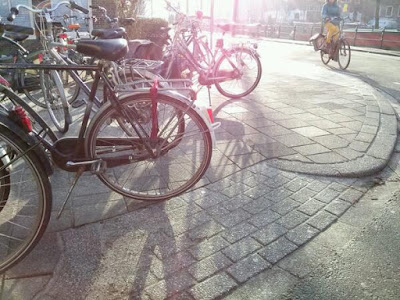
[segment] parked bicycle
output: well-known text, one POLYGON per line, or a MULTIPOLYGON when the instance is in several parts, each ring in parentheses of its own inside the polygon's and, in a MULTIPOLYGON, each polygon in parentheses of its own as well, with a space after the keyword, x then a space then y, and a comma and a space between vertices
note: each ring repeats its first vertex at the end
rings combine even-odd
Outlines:
MULTIPOLYGON (((100 60, 98 66, 13 64, 0 64, 0 69, 26 69, 64 71, 77 70, 89 70, 95 72, 95 77, 78 136, 58 138, 38 114, 8 87, 0 84, 0 92, 3 96, 0 112, 0 273, 4 271, 19 261, 30 252, 43 234, 50 217, 51 205, 51 186, 48 178, 52 171, 45 149, 51 154, 52 162, 60 168, 69 172, 76 172, 76 176, 59 213, 60 215, 81 174, 86 171, 90 171, 109 187, 124 196, 139 200, 165 200, 183 193, 197 183, 207 170, 211 158, 213 139, 213 130, 208 120, 201 115, 194 102, 176 93, 171 93, 154 82, 151 89, 135 89, 130 93, 119 96, 112 83, 104 71, 104 62, 110 60, 115 61, 120 59, 127 53, 127 42, 123 38, 113 40, 81 40, 75 45, 66 45, 83 54, 90 54, 100 60), (108 98, 106 102, 90 121, 91 109, 100 80, 104 83, 105 94, 108 98), (24 111, 34 119, 37 129, 32 127, 24 111)), ((82 88, 88 88, 85 83, 77 77, 77 84, 82 88)))
MULTIPOLYGON (((198 74, 198 83, 202 86, 208 86, 215 85, 217 89, 222 95, 232 98, 240 98, 245 96, 252 92, 257 86, 261 78, 262 72, 262 66, 254 44, 250 47, 246 45, 237 45, 230 48, 224 48, 224 37, 218 39, 214 51, 212 49, 204 36, 199 36, 201 19, 194 20, 179 11, 166 1, 169 8, 176 12, 178 16, 175 28, 175 34, 169 47, 165 55, 165 69, 162 75, 166 78, 182 78, 183 73, 191 79, 194 72, 198 74)), ((223 31, 223 35, 230 30, 230 26, 225 25, 218 26, 223 31)))
POLYGON ((323 29, 323 24, 321 28, 321 33, 316 34, 309 39, 313 44, 315 51, 320 51, 321 61, 326 65, 332 60, 338 62, 339 67, 343 70, 347 69, 350 63, 351 59, 351 50, 349 42, 345 39, 343 30, 344 26, 344 19, 339 17, 339 32, 332 37, 332 41, 330 47, 327 46, 326 41, 326 35, 322 33, 323 29))

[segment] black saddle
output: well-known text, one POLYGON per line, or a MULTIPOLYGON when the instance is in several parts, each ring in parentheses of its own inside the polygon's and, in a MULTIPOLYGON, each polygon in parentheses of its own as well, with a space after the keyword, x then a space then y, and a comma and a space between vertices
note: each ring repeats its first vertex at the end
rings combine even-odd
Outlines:
POLYGON ((5 36, 11 39, 16 42, 21 42, 27 39, 30 36, 27 34, 17 33, 11 32, 7 32, 6 31, 5 36))
POLYGON ((116 28, 110 29, 94 29, 91 34, 95 37, 99 38, 100 39, 112 39, 123 38, 126 32, 125 29, 126 28, 120 27, 116 28))
POLYGON ((128 44, 126 40, 119 38, 121 39, 97 40, 79 40, 76 46, 76 50, 81 53, 86 55, 100 59, 103 59, 111 61, 118 61, 126 55, 128 51, 128 44))

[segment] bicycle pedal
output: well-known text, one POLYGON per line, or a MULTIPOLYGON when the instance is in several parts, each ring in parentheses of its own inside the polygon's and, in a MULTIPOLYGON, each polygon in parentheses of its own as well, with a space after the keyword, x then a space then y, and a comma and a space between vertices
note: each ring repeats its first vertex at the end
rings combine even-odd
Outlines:
POLYGON ((106 161, 100 160, 99 160, 95 162, 91 165, 91 170, 92 174, 93 174, 97 175, 102 173, 107 169, 107 165, 106 161))

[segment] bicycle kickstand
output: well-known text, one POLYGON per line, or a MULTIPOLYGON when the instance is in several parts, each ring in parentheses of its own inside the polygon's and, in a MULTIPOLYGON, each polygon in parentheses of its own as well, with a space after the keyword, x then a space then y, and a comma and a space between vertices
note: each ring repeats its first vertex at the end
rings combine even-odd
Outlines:
POLYGON ((66 204, 70 197, 72 193, 72 192, 76 185, 79 179, 85 170, 85 166, 81 166, 76 173, 72 184, 69 190, 61 208, 57 215, 57 219, 59 219, 62 213, 65 208, 66 204))

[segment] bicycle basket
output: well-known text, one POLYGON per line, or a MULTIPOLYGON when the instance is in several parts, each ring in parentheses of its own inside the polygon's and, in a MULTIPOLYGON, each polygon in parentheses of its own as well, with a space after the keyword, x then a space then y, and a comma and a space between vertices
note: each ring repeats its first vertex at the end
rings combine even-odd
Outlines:
POLYGON ((309 41, 312 43, 315 51, 319 51, 321 48, 324 42, 325 38, 321 33, 317 33, 311 37, 309 41))

